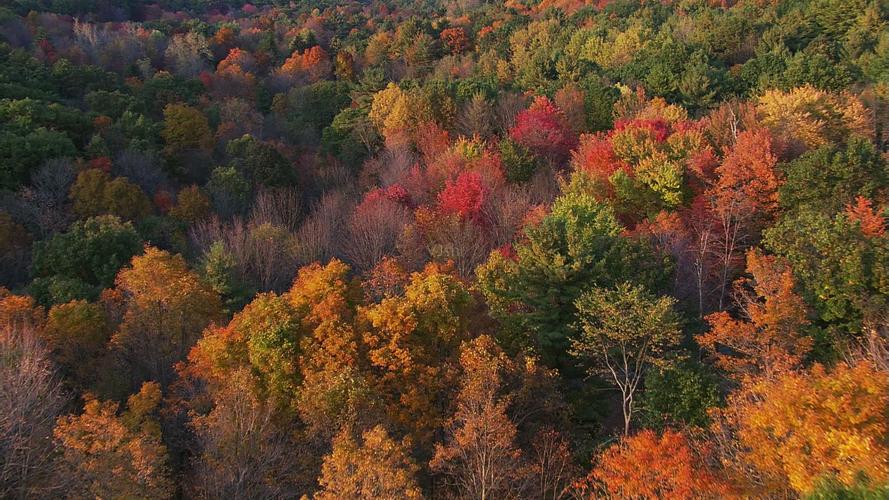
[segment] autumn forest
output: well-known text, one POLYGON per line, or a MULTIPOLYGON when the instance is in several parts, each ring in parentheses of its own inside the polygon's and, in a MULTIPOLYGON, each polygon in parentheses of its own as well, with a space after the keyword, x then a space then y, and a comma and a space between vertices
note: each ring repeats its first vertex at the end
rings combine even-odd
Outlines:
POLYGON ((0 2, 0 499, 530 499, 723 499, 881 500, 889 493, 889 0, 255 0, 4 0, 0 2))

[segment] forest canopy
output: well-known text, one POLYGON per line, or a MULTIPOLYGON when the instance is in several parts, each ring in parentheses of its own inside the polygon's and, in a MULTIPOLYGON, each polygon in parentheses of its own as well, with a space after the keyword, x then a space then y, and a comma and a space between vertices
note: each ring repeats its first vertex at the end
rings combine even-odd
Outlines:
POLYGON ((10 0, 0 5, 0 498, 128 498, 499 499, 886 498, 889 494, 889 6, 886 0, 505 0, 310 0, 10 0))

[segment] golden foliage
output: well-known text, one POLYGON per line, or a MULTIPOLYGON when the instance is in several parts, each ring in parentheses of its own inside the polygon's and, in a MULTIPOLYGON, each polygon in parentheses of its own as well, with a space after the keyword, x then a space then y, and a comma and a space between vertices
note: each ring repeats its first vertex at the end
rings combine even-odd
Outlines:
POLYGON ((160 387, 154 383, 145 383, 139 392, 129 398, 126 411, 121 415, 117 415, 118 404, 110 401, 105 402, 94 399, 87 399, 83 413, 77 417, 73 415, 60 418, 54 431, 55 438, 61 448, 60 472, 69 483, 67 494, 75 498, 171 498, 174 492, 174 486, 169 476, 167 461, 167 451, 161 440, 160 426, 152 414, 156 410, 161 398, 160 387))
POLYGON ((762 123, 769 128, 780 138, 791 141, 798 141, 810 149, 829 143, 841 143, 851 134, 870 136, 872 131, 868 118, 867 110, 857 98, 847 92, 839 93, 831 93, 806 85, 786 92, 779 90, 768 90, 758 100, 757 111, 762 123))
POLYGON ((831 371, 817 364, 808 372, 789 372, 775 379, 762 379, 735 394, 721 415, 735 430, 740 447, 739 458, 753 467, 761 474, 770 492, 788 487, 800 494, 809 493, 823 478, 832 478, 850 487, 863 475, 878 485, 889 479, 889 457, 887 415, 889 400, 889 376, 865 361, 852 366, 841 363, 831 371))
POLYGON ((337 436, 333 443, 333 451, 325 457, 319 482, 323 489, 313 497, 317 500, 337 500, 345 498, 367 500, 393 500, 422 498, 422 493, 414 477, 418 469, 409 456, 410 442, 405 440, 400 443, 393 440, 382 426, 377 426, 363 433, 361 443, 356 442, 349 430, 345 430, 337 436))

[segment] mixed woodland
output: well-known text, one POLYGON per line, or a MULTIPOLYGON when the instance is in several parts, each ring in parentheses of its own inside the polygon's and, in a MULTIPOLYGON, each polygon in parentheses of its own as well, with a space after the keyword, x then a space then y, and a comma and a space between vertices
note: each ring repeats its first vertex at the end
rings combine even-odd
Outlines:
POLYGON ((7 0, 0 3, 0 498, 414 499, 753 498, 882 499, 889 491, 889 0, 262 0, 7 0))

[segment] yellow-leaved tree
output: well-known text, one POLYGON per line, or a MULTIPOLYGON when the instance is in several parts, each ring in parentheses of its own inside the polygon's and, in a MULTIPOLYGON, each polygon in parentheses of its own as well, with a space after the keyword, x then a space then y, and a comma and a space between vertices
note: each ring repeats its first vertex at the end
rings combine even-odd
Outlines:
POLYGON ((117 402, 87 398, 82 415, 70 415, 59 419, 54 434, 59 447, 58 478, 66 487, 65 493, 72 498, 171 498, 174 492, 174 485, 169 473, 167 450, 161 439, 161 429, 156 414, 161 398, 160 386, 153 382, 144 384, 139 392, 128 399, 126 411, 119 415, 117 402))
POLYGON ((889 427, 887 423, 887 410, 889 402, 889 376, 866 362, 860 362, 851 366, 841 362, 831 371, 817 364, 810 371, 790 372, 774 379, 763 378, 732 396, 719 421, 733 429, 736 437, 736 458, 751 467, 759 477, 757 481, 747 481, 752 493, 791 491, 802 496, 814 490, 822 480, 830 479, 852 487, 863 479, 873 484, 884 484, 889 477, 889 427))
POLYGON ((410 442, 406 441, 398 442, 392 439, 381 425, 362 434, 361 442, 356 441, 349 430, 345 430, 337 436, 333 443, 333 451, 325 457, 319 482, 323 489, 313 497, 317 500, 332 500, 345 499, 378 500, 415 499, 423 498, 415 477, 418 467, 409 457, 410 442))
POLYGON ((779 138, 791 144, 798 142, 807 148, 813 148, 830 143, 842 143, 851 134, 870 136, 872 131, 868 118, 867 110, 857 98, 847 92, 839 93, 832 93, 807 85, 786 92, 779 90, 768 90, 758 99, 757 112, 762 123, 773 131, 779 138))

